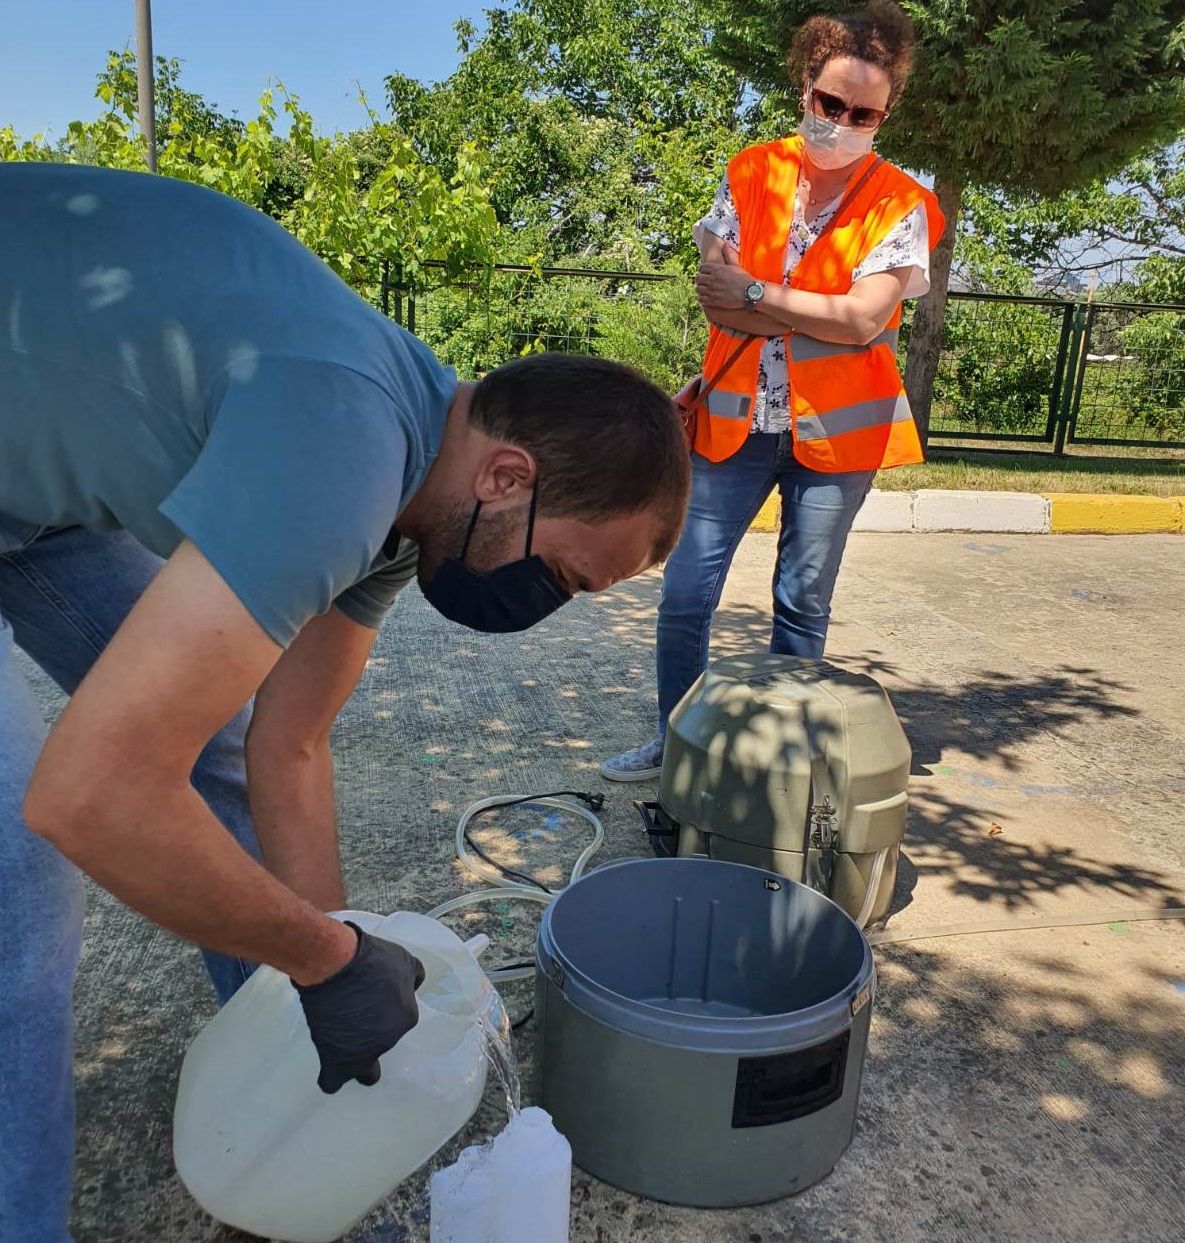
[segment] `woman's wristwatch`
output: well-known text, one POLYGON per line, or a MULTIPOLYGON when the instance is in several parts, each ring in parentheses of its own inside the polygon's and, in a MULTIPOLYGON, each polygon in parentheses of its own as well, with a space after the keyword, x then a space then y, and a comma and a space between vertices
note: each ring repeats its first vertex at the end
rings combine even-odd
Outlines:
POLYGON ((747 311, 755 311, 758 305, 765 295, 765 286, 764 282, 758 281, 753 281, 745 288, 745 303, 747 311))

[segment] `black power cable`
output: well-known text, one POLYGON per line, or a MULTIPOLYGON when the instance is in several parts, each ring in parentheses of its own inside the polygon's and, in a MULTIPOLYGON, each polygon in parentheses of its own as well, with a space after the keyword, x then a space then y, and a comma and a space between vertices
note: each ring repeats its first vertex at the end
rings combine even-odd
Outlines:
MULTIPOLYGON (((530 1022, 534 1015, 534 1008, 532 1007, 519 1017, 510 1022, 511 1031, 517 1031, 530 1022)), ((504 964, 493 970, 512 970, 536 966, 532 960, 519 961, 504 964)))
MULTIPOLYGON (((531 885, 550 895, 554 891, 535 878, 523 873, 518 872, 498 863, 482 850, 471 837, 467 826, 462 837, 466 845, 473 853, 501 875, 507 878, 531 885)), ((487 810, 495 810, 495 808, 488 808, 487 810)))
POLYGON ((511 1030, 517 1032, 533 1019, 534 1015, 534 1008, 532 1007, 517 1019, 511 1022, 511 1030))
MULTIPOLYGON (((477 815, 483 815, 489 812, 532 803, 548 798, 571 797, 585 803, 593 814, 599 813, 604 805, 604 794, 599 792, 584 792, 572 790, 560 790, 550 792, 510 798, 482 809, 477 815)), ((466 825, 462 836, 466 846, 498 873, 508 879, 531 885, 548 894, 555 892, 551 888, 534 877, 507 867, 495 861, 476 844, 470 834, 471 819, 466 825)))

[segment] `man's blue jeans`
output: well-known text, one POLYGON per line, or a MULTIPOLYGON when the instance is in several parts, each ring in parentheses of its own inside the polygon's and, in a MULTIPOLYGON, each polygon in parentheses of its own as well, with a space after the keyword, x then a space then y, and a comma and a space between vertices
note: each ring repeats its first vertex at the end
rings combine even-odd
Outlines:
POLYGON ((782 516, 773 584, 772 653, 822 658, 830 614, 830 603, 850 528, 875 476, 874 470, 832 474, 813 471, 797 463, 789 435, 754 433, 735 455, 717 464, 693 454, 693 486, 683 537, 666 564, 657 628, 657 659, 660 732, 665 733, 668 716, 707 666, 711 620, 737 547, 775 485, 782 495, 782 516))
MULTIPOLYGON (((74 1145, 72 994, 86 898, 78 869, 23 824, 22 809, 27 784, 45 733, 41 712, 14 658, 18 644, 68 695, 77 687, 162 563, 125 534, 98 535, 74 528, 48 532, 0 514, 0 1236, 4 1243, 67 1243, 74 1145)), ((243 746, 249 714, 246 708, 209 742, 192 774, 193 783, 228 830, 257 858, 258 848, 248 809, 243 746)), ((227 1000, 249 975, 249 964, 206 952, 206 962, 220 1000, 227 1000)))

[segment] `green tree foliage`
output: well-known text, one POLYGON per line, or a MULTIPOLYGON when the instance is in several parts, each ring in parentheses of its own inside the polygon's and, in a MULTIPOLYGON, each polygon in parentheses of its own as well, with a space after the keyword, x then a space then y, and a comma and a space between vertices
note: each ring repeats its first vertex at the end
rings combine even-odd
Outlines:
MULTIPOLYGON (((277 218, 365 295, 377 301, 384 264, 405 292, 393 294, 392 311, 405 323, 414 291, 417 331, 465 375, 478 374, 520 353, 555 347, 623 358, 673 390, 699 368, 706 330, 687 275, 695 263, 691 226, 707 209, 726 161, 740 147, 792 128, 794 90, 782 71, 781 40, 814 5, 752 2, 747 19, 735 0, 724 10, 700 0, 678 7, 647 0, 514 0, 487 13, 487 29, 458 25, 462 62, 447 81, 429 86, 396 74, 386 82, 390 113, 347 135, 322 136, 299 100, 278 85, 263 94, 257 116, 238 121, 183 86, 177 61, 157 62, 160 171, 232 194, 277 218), (541 278, 544 263, 671 274, 669 280, 541 278), (524 263, 522 273, 490 272, 492 260, 524 263)), ((938 171, 940 192, 957 173, 963 209, 956 268, 962 281, 992 292, 1030 293, 1049 272, 1082 271, 1113 254, 1146 255, 1122 294, 1151 301, 1185 301, 1185 185, 1181 145, 1167 144, 1061 194, 1049 195, 1058 161, 1068 182, 1071 139, 1119 154, 1158 107, 1167 119, 1178 105, 1166 97, 1164 65, 1179 64, 1180 33, 1162 39, 1162 64, 1148 50, 1154 13, 1168 23, 1181 6, 1132 3, 1122 45, 1097 64, 1092 49, 1119 20, 1109 4, 1098 32, 1072 27, 1071 12, 1091 12, 1087 6, 951 3, 909 6, 924 35, 919 73, 884 134, 885 153, 908 165, 938 171), (1128 117, 1128 132, 1106 137, 1103 122, 1120 114, 1112 97, 1143 70, 1152 75, 1128 117), (1088 124, 1075 138, 1063 103, 1050 98, 1073 75, 1088 124), (1003 147, 1017 143, 1016 168, 1009 173, 1003 147)), ((934 383, 935 417, 951 425, 1017 432, 1043 429, 1058 345, 1056 314, 997 303, 953 304, 941 338, 943 362, 934 383)), ((1098 316, 1090 349, 1121 361, 1089 364, 1088 382, 1149 435, 1182 437, 1181 318, 1098 316)), ((133 58, 113 53, 99 81, 97 119, 72 124, 57 144, 0 129, 0 159, 67 160, 143 170, 145 154, 134 123, 136 88, 133 58)))
MULTIPOLYGON (((454 150, 448 174, 426 162, 398 127, 371 114, 370 126, 349 136, 322 137, 297 97, 278 85, 263 92, 257 117, 243 123, 222 116, 198 96, 179 87, 179 63, 164 59, 159 64, 158 172, 201 184, 268 211, 366 297, 377 298, 383 263, 392 263, 413 279, 428 260, 443 262, 451 275, 491 261, 498 230, 485 174, 484 158, 472 143, 454 150), (287 137, 277 134, 277 95, 290 124, 287 137)), ((135 72, 130 52, 112 53, 95 92, 106 109, 96 121, 70 123, 65 139, 53 146, 39 137, 21 141, 10 128, 0 129, 0 160, 58 160, 142 171, 146 166, 144 146, 135 128, 135 72)))
POLYGON ((599 327, 599 354, 627 362, 645 374, 666 391, 674 393, 699 372, 707 342, 707 324, 695 296, 693 281, 681 275, 674 280, 626 289, 603 310, 599 327))
MULTIPOLYGON (((919 34, 918 65, 904 97, 883 132, 881 149, 904 166, 934 174, 936 191, 949 222, 948 233, 933 260, 934 292, 919 305, 912 335, 908 382, 914 409, 925 421, 939 354, 946 289, 960 204, 968 185, 1046 197, 1105 178, 1154 145, 1175 138, 1185 121, 1185 0, 977 0, 905 1, 919 34)), ((852 0, 724 0, 716 45, 724 60, 773 97, 795 106, 801 83, 789 82, 783 61, 793 32, 813 12, 851 9, 852 0)))
POLYGON ((943 334, 943 362, 934 385, 935 424, 953 430, 1023 434, 1044 433, 1055 372, 1062 314, 1051 315, 1048 308, 1016 303, 975 301, 949 304, 943 334))
POLYGON ((1185 304, 1185 258, 1172 258, 1161 256, 1152 256, 1140 265, 1138 279, 1133 291, 1136 296, 1149 302, 1185 304))
POLYGON ((392 116, 426 160, 446 168, 461 143, 470 141, 489 153, 493 200, 500 222, 515 229, 516 258, 540 257, 547 262, 609 256, 625 268, 677 258, 687 267, 695 260, 690 227, 708 206, 726 160, 749 139, 762 119, 761 108, 743 106, 743 79, 719 63, 709 49, 713 7, 704 0, 671 5, 652 0, 521 0, 512 6, 488 9, 483 34, 468 22, 457 25, 463 62, 449 79, 429 87, 400 74, 386 80, 392 116))
POLYGON ((1143 424, 1144 435, 1185 441, 1185 314, 1165 312, 1145 315, 1135 320, 1121 334, 1125 354, 1132 362, 1122 373, 1121 390, 1134 418, 1143 424))
POLYGON ((513 357, 545 349, 608 357, 630 364, 673 393, 699 370, 708 332, 689 277, 672 269, 662 280, 645 280, 607 270, 605 277, 548 275, 539 267, 522 271, 486 270, 459 282, 444 282, 405 293, 393 302, 392 313, 462 374, 478 375, 513 357))
POLYGON ((956 260, 960 275, 977 283, 994 280, 1002 263, 1033 274, 1045 289, 1072 282, 1078 288, 1098 273, 1101 291, 1157 302, 1185 302, 1185 140, 1184 136, 1132 161, 1112 177, 1051 198, 970 190, 965 197, 963 231, 956 260))
MULTIPOLYGON (((1023 294, 1059 292, 1119 301, 1092 314, 1078 434, 1179 440, 1185 437, 1185 316, 1125 308, 1124 302, 1185 303, 1185 144, 1168 143, 1124 167, 1114 177, 1053 197, 968 190, 955 262, 960 282, 980 290, 1023 294)), ((934 387, 936 421, 953 414, 957 426, 973 425, 976 430, 1041 432, 1047 413, 1028 395, 1046 392, 1052 379, 1056 330, 1040 332, 1041 308, 1003 304, 949 304, 945 320, 942 363, 934 387)))
MULTIPOLYGON (((1121 5, 1102 0, 944 0, 943 4, 904 0, 920 38, 916 67, 905 96, 880 138, 885 154, 907 167, 924 170, 944 180, 1052 195, 1114 172, 1154 143, 1174 138, 1185 118, 1180 79, 1185 48, 1185 4, 1180 0, 1129 0, 1121 5)), ((721 56, 761 88, 797 111, 800 83, 788 81, 784 58, 794 30, 814 12, 844 12, 856 6, 847 0, 724 0, 727 15, 715 41, 721 56)))

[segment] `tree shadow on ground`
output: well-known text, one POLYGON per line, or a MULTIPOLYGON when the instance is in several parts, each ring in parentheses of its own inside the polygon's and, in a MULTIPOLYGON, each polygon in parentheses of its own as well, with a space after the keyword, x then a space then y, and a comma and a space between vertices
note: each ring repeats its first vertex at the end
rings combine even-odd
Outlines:
MULTIPOLYGON (((428 666, 436 656, 462 681, 460 696, 472 712, 486 712, 485 731, 505 733, 504 752, 524 745, 496 707, 513 704, 515 717, 531 717, 533 703, 554 692, 561 700, 536 745, 579 749, 587 724, 603 715, 607 704, 623 723, 621 746, 632 745, 627 729, 634 722, 652 734, 654 719, 654 631, 659 585, 657 576, 646 576, 594 598, 574 602, 556 618, 519 637, 464 634, 458 643, 456 629, 428 618, 428 642, 406 664, 428 666), (510 667, 493 686, 479 673, 494 663, 510 667), (466 687, 466 666, 474 668, 474 683, 466 687)), ((936 686, 894 685, 890 696, 915 750, 915 771, 920 775, 939 759, 944 748, 954 747, 976 758, 993 758, 1012 770, 1020 767, 1022 748, 1031 737, 1083 720, 1102 721, 1139 715, 1119 698, 1131 688, 1090 668, 1062 666, 1029 678, 987 668, 954 690, 936 686)), ((768 651, 770 628, 768 604, 726 602, 716 613, 711 657, 768 651)), ((880 653, 872 649, 837 662, 882 680, 901 680, 901 670, 880 653)), ((425 714, 443 711, 439 699, 428 692, 419 706, 425 714)))
MULTIPOLYGON (((1010 1238, 1170 1238, 1178 1227, 1159 1171, 1178 1181, 1182 1175, 1185 1077, 1179 1051, 1183 1027, 1174 974, 1153 965, 1161 951, 1182 964, 1181 939, 1154 933, 1144 935, 1130 981, 1117 972, 1114 949, 1123 939, 1105 928, 1037 935, 1040 950, 1021 933, 953 944, 941 953, 925 947, 878 951, 879 991, 862 1132, 853 1156, 889 1145, 901 1161, 903 1196, 917 1196, 918 1225, 940 1222, 936 1186, 961 1206, 988 1238, 992 1221, 1012 1220, 1010 1238)), ((968 1237, 939 1227, 934 1237, 968 1237)))
MULTIPOLYGON (((632 745, 653 733, 653 629, 659 586, 658 576, 649 576, 569 607, 564 618, 508 642, 516 654, 514 679, 489 715, 480 716, 481 693, 462 696, 465 739, 457 737, 459 718, 446 713, 438 700, 430 705, 441 727, 438 737, 444 751, 465 740, 464 759, 487 762, 485 776, 496 781, 505 771, 501 756, 512 769, 522 763, 522 740, 532 734, 535 758, 548 756, 587 775, 608 749, 632 745)), ((1034 675, 1018 675, 987 668, 956 688, 903 684, 903 672, 875 648, 838 662, 891 683, 890 697, 914 749, 914 775, 930 775, 947 750, 998 764, 1007 772, 1022 772, 1027 743, 1082 721, 1102 725, 1139 715, 1121 700, 1131 688, 1090 668, 1063 666, 1034 675)), ((1022 863, 1016 843, 984 842, 974 806, 943 802, 937 793, 914 791, 914 803, 928 839, 949 852, 957 842, 978 866, 1015 859, 1017 897, 1039 881, 1019 877, 1041 872, 1041 863, 1022 863)), ((713 656, 768 650, 768 608, 762 603, 728 602, 718 611, 713 636, 713 656)), ((1051 853, 1045 861, 1048 876, 1063 877, 1068 869, 1051 853)), ((477 660, 480 653, 467 645, 457 658, 477 660)), ((984 775, 980 780, 989 790, 995 779, 984 775)), ((1126 883, 1121 871, 1114 880, 1126 883)))
MULTIPOLYGON (((1088 943, 1076 932, 1072 942, 1042 940, 1040 950, 1016 936, 975 958, 901 947, 878 953, 879 986, 856 1140, 831 1176, 799 1196, 764 1206, 712 1212, 668 1207, 620 1192, 577 1169, 573 1172, 572 1243, 650 1243, 657 1238, 720 1243, 826 1240, 997 1238, 1001 1239, 1173 1238, 1178 1222, 1175 1189, 1184 1175, 1185 1118, 1179 1107, 1185 1082, 1178 1056, 1181 1027, 1173 973, 1153 965, 1160 949, 1148 940, 1134 948, 1131 982, 1105 990, 1099 986, 1099 956, 1121 940, 1105 930, 1088 943)), ((427 1239, 425 1173, 408 1181, 349 1240, 353 1243, 427 1239)), ((463 1144, 482 1140, 501 1124, 496 1111, 477 1120, 433 1161, 431 1169, 451 1161, 463 1144)), ((534 1054, 534 1028, 527 1027, 519 1043, 520 1063, 530 1072, 534 1054)))
MULTIPOLYGON (((889 694, 913 748, 913 775, 932 775, 931 768, 942 761, 944 751, 950 747, 974 758, 996 760, 1008 771, 1018 771, 1023 765, 1023 746, 1034 736, 1056 732, 1072 723, 1136 717, 1139 713, 1116 698, 1133 689, 1092 669, 1063 665, 1035 676, 1023 677, 985 669, 953 690, 930 686, 894 686, 889 694)), ((872 657, 861 657, 840 662, 880 679, 897 673, 891 663, 872 657)))
MULTIPOLYGON (((653 787, 606 787, 595 770, 602 757, 650 738, 654 731, 653 628, 660 581, 651 574, 597 597, 577 600, 555 618, 522 635, 488 636, 456 631, 414 597, 399 603, 417 640, 412 650, 397 643, 397 628, 385 630, 366 682, 334 737, 341 767, 350 772, 346 821, 359 824, 369 846, 360 863, 371 876, 386 837, 378 830, 394 799, 418 799, 434 831, 424 834, 427 867, 434 855, 454 882, 464 880, 450 867, 454 819, 468 803, 491 793, 529 793, 560 788, 604 789, 608 795, 604 816, 614 841, 633 841, 633 854, 646 849, 629 802, 653 787)), ((1032 676, 987 669, 957 688, 903 684, 902 672, 878 650, 841 662, 890 682, 892 700, 915 750, 914 774, 928 775, 948 749, 1021 774, 1028 742, 1083 721, 1104 725, 1134 715, 1119 699, 1128 688, 1092 669, 1064 667, 1032 676)), ((1094 859, 1072 848, 1025 844, 1009 834, 1008 813, 953 800, 940 790, 913 788, 907 865, 928 875, 945 873, 952 894, 1017 910, 1064 889, 1166 902, 1173 889, 1156 871, 1094 859), (992 818, 1005 829, 999 836, 987 836, 992 818)), ((765 602, 729 602, 718 611, 713 655, 768 650, 768 609, 765 602)), ((500 859, 511 867, 524 864, 523 852, 507 841, 500 859)), ((982 776, 988 794, 995 779, 982 776)))
MULTIPOLYGON (((828 1180, 789 1202, 725 1213, 697 1213, 642 1202, 578 1174, 574 1194, 572 1243, 750 1243, 805 1237, 840 1240, 1176 1238, 1182 1152, 1180 982, 1185 976, 1178 940, 1133 929, 1126 938, 1104 929, 1013 935, 881 950, 881 986, 857 1142, 828 1180), (1115 968, 1116 945, 1132 952, 1126 976, 1115 968)), ((659 582, 653 575, 596 599, 576 601, 547 623, 521 636, 476 636, 447 625, 410 591, 381 633, 366 680, 334 732, 343 851, 352 904, 369 910, 424 910, 478 883, 454 865, 453 832, 460 810, 482 796, 573 787, 607 792, 603 861, 646 851, 631 799, 654 788, 610 789, 595 774, 600 758, 648 738, 654 727, 653 623, 659 582)), ((201 1214, 171 1172, 169 1133, 176 1072, 183 1049, 214 1006, 195 954, 104 898, 94 902, 80 986, 79 1243, 239 1243, 249 1237, 222 1229, 201 1214)), ((1117 893, 1144 906, 1173 903, 1169 878, 1065 849, 1020 842, 1003 812, 1001 836, 988 837, 984 809, 923 788, 914 791, 908 855, 898 879, 898 907, 921 875, 943 881, 951 893, 1019 913, 1052 894, 1078 892, 1091 903, 1117 893)), ((1022 764, 1026 742, 1077 719, 1112 724, 1127 712, 1111 699, 1124 689, 1080 670, 1009 680, 989 669, 964 691, 904 686, 893 701, 929 765, 946 748, 1022 764)), ((468 1129, 354 1233, 350 1243, 420 1243, 427 1239, 427 1175, 500 1127, 502 1116, 492 1089, 468 1129)), ((574 818, 542 827, 523 812, 481 824, 479 832, 502 861, 562 877, 588 837, 574 818)), ((717 624, 718 651, 762 652, 768 645, 768 607, 765 600, 725 605, 717 624)), ((528 950, 536 913, 479 908, 461 922, 492 931, 500 962, 528 950)), ((897 684, 902 676, 881 653, 867 652, 867 669, 897 684)), ((528 1024, 519 1043, 525 1077, 531 1079, 534 1032, 528 1024)), ((530 1005, 529 988, 508 996, 516 1013, 530 1005)))
MULTIPOLYGON (((1175 1237, 1185 1138, 1180 1000, 1176 993, 1185 969, 1179 938, 1096 929, 959 940, 938 950, 922 945, 878 950, 879 985, 856 1139, 831 1176, 802 1195, 766 1206, 715 1212, 670 1208, 623 1193, 575 1170, 572 1203, 572 1243, 652 1243, 657 1238, 699 1243, 787 1242, 797 1238, 856 1241, 980 1238, 1065 1240, 1175 1237), (1127 975, 1116 972, 1116 946, 1129 955, 1127 975)), ((247 1243, 251 1236, 219 1226, 198 1211, 169 1170, 167 1135, 176 1040, 151 1041, 142 1014, 127 1010, 127 1027, 105 1028, 106 1045, 85 1032, 91 1071, 80 1089, 83 1123, 80 1180, 89 1187, 76 1226, 80 1243, 247 1243), (122 1126, 95 1110, 119 1093, 122 1126), (153 1178, 119 1176, 120 1166, 154 1167, 153 1178)), ((481 1143, 502 1127, 504 1117, 493 1088, 465 1130, 348 1236, 348 1243, 427 1243, 428 1177, 469 1143, 481 1143)), ((534 1026, 526 1025, 517 1042, 527 1102, 533 1101, 534 1026)), ((162 968, 179 966, 182 946, 159 946, 162 968)))
POLYGON ((1042 898, 1069 891, 1080 891, 1086 901, 1104 905, 1108 900, 1147 906, 1175 906, 1183 903, 1181 885, 1159 870, 1097 858, 1072 847, 1021 841, 1010 831, 1016 821, 1010 812, 996 809, 988 818, 982 808, 963 803, 930 789, 910 792, 910 818, 906 842, 905 883, 900 876, 891 913, 896 913, 910 903, 913 887, 921 877, 937 878, 950 897, 967 898, 1018 916, 1039 906, 1042 898))

